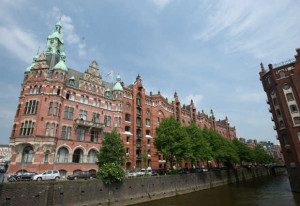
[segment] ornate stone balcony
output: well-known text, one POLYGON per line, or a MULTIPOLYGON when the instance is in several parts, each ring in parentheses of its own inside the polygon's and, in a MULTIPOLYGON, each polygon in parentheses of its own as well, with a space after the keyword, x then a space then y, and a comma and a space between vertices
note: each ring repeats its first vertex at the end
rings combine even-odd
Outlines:
POLYGON ((81 119, 75 119, 74 124, 74 128, 76 131, 77 127, 87 127, 89 131, 89 132, 93 129, 104 130, 105 127, 103 123, 98 123, 91 121, 89 121, 81 119))

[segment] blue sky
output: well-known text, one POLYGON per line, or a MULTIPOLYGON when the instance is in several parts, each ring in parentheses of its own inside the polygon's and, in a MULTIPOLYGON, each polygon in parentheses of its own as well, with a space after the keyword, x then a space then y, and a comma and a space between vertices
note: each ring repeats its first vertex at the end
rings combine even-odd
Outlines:
POLYGON ((259 80, 260 62, 266 64, 277 63, 295 56, 295 48, 300 47, 300 0, 283 0, 247 1, 221 0, 217 1, 203 0, 142 0, 54 1, 0 0, 0 107, 0 144, 8 144, 25 69, 31 62, 39 47, 41 52, 45 47, 47 36, 53 31, 55 23, 62 14, 62 27, 67 66, 83 72, 93 59, 98 62, 102 76, 112 70, 120 74, 126 84, 131 84, 139 73, 142 77, 144 88, 155 93, 159 90, 167 97, 171 97, 176 89, 182 103, 188 104, 192 97, 198 109, 207 112, 212 108, 217 119, 222 119, 227 115, 232 126, 236 126, 237 136, 249 139, 268 140, 276 142, 275 133, 266 102, 266 97, 259 80))

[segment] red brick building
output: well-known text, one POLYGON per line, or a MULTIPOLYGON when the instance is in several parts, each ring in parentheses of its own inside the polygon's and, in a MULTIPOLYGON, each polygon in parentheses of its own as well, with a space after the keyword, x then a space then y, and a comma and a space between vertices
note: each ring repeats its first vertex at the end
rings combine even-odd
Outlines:
POLYGON ((268 98, 267 102, 270 106, 269 110, 272 114, 272 120, 275 124, 274 128, 277 132, 284 158, 289 174, 292 190, 300 192, 300 111, 299 113, 300 100, 300 49, 296 49, 297 53, 293 59, 275 65, 269 64, 267 71, 261 63, 261 69, 260 76, 263 86, 268 98))
POLYGON ((147 164, 153 168, 162 168, 166 166, 162 155, 158 154, 153 145, 153 138, 155 134, 155 129, 164 118, 172 115, 184 125, 189 125, 193 121, 201 128, 207 127, 212 128, 226 138, 230 140, 236 137, 235 127, 230 127, 228 119, 216 121, 212 110, 209 114, 197 112, 192 100, 190 105, 181 105, 176 92, 171 99, 164 98, 160 93, 147 95, 140 76, 137 76, 135 83, 127 86, 122 82, 119 74, 114 84, 103 81, 97 62, 93 61, 84 73, 68 68, 65 63, 66 56, 62 51, 63 41, 60 34, 61 24, 58 22, 53 33, 48 36, 46 50, 38 56, 34 57, 32 65, 26 69, 9 144, 12 149, 12 156, 9 173, 13 173, 22 169, 35 172, 51 169, 60 170, 63 175, 69 174, 80 170, 84 171, 97 170, 95 163, 96 157, 96 152, 100 149, 104 131, 108 132, 116 128, 124 141, 126 152, 126 169, 137 169, 143 167, 141 153, 148 152, 147 164))

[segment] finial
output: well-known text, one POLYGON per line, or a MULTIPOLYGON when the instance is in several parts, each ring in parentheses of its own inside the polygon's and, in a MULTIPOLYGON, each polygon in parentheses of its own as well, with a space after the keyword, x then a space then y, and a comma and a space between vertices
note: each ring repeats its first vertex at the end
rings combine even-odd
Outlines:
POLYGON ((262 61, 260 64, 261 68, 261 72, 263 72, 264 73, 265 71, 262 61))

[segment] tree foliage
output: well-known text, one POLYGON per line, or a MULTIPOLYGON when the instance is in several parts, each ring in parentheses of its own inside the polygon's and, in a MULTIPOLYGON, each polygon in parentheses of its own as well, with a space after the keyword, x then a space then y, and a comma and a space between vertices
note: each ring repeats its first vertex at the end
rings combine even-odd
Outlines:
POLYGON ((173 161, 176 160, 181 165, 181 160, 190 161, 192 165, 198 160, 207 161, 212 158, 218 163, 216 164, 223 163, 228 167, 232 167, 235 163, 252 162, 263 163, 265 164, 270 163, 275 160, 268 154, 261 145, 257 145, 254 150, 250 148, 245 144, 235 139, 232 142, 228 140, 215 131, 206 127, 202 130, 194 123, 186 127, 181 126, 181 123, 172 116, 169 118, 165 118, 156 129, 156 137, 154 137, 154 145, 158 151, 162 152, 165 156, 168 163, 169 161, 173 169, 173 161))
POLYGON ((156 128, 156 136, 154 139, 154 144, 157 150, 164 154, 165 157, 167 162, 170 162, 171 166, 171 168, 173 168, 173 164, 175 159, 180 165, 182 159, 186 159, 190 157, 191 155, 190 139, 186 131, 176 119, 172 116, 169 118, 164 118, 162 122, 160 123, 159 127, 156 128))
POLYGON ((122 165, 123 167, 125 161, 123 157, 125 156, 125 151, 123 142, 120 136, 116 130, 114 130, 110 133, 105 133, 105 136, 103 141, 102 142, 102 146, 100 150, 97 154, 97 160, 96 164, 98 165, 99 169, 97 176, 101 179, 107 184, 109 184, 115 181, 120 181, 124 179, 124 172, 122 168, 122 165))

